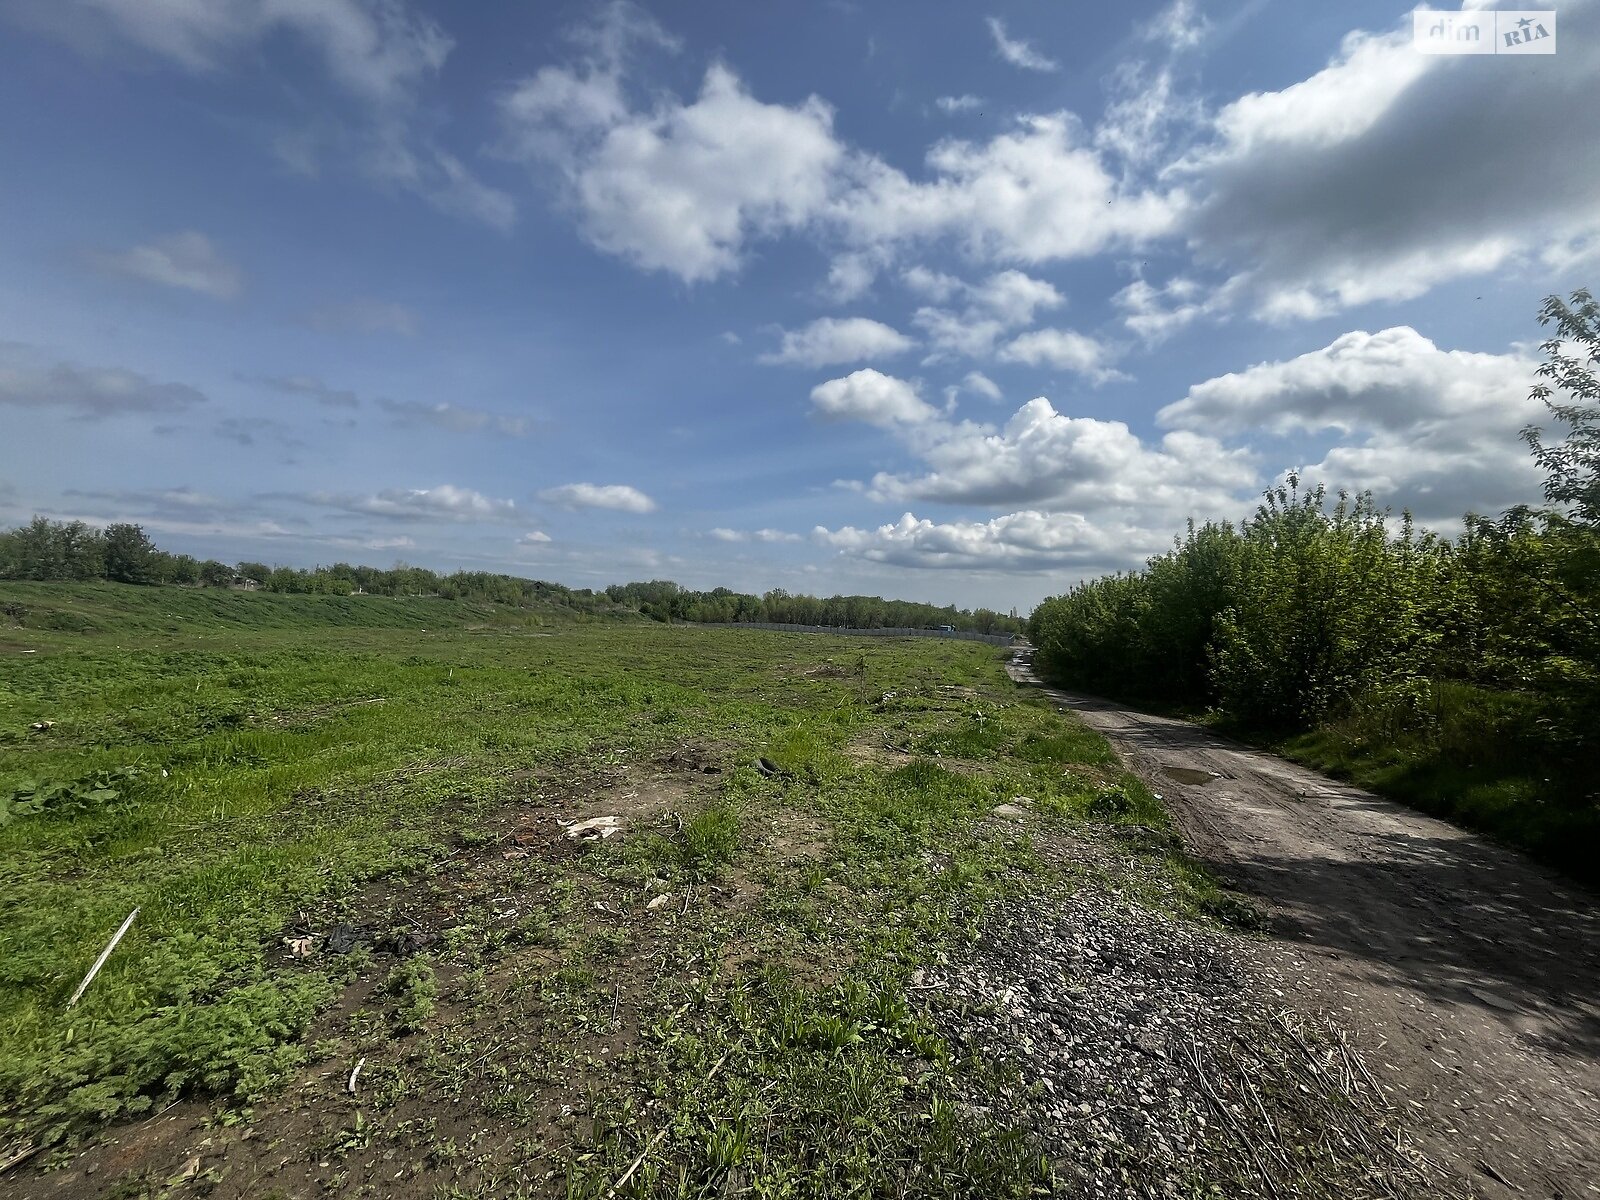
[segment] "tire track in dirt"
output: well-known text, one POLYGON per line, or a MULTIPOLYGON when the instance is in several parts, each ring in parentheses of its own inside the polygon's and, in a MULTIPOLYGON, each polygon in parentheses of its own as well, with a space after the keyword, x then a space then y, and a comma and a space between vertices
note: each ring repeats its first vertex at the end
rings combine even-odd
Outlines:
MULTIPOLYGON (((1164 797, 1193 856, 1268 906, 1275 937, 1262 947, 1290 982, 1297 1007, 1328 1012, 1351 1031, 1394 1103, 1411 1112, 1423 1149, 1483 1198, 1600 1198, 1600 916, 1593 896, 1538 865, 1462 830, 1183 721, 1142 713, 1112 702, 1045 687, 1046 694, 1110 740, 1129 767, 1164 797)), ((1026 650, 1010 666, 1017 681, 1037 685, 1026 650)))

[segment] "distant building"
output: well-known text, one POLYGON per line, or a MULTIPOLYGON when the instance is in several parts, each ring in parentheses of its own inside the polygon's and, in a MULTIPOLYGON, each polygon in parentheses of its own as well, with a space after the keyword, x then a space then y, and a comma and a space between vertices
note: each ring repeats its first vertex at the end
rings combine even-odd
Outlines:
POLYGON ((259 582, 251 578, 243 576, 234 576, 230 583, 230 587, 236 590, 243 590, 252 591, 259 590, 260 585, 259 582))

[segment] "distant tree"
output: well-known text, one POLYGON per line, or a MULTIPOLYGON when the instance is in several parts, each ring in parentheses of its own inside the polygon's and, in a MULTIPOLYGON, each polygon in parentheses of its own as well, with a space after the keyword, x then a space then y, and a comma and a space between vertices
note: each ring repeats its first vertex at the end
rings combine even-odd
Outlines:
POLYGON ((174 584, 192 586, 199 582, 200 562, 190 555, 180 554, 167 556, 164 574, 165 581, 174 584))
POLYGON ((140 525, 129 523, 114 523, 107 527, 105 533, 105 573, 107 578, 117 582, 144 584, 158 582, 157 565, 158 551, 140 525))
POLYGON ((235 573, 234 569, 226 564, 216 560, 207 560, 199 565, 199 581, 206 587, 225 587, 230 585, 235 573))
POLYGON ((270 578, 272 574, 272 569, 262 563, 243 561, 238 563, 236 571, 238 575, 264 585, 270 578))

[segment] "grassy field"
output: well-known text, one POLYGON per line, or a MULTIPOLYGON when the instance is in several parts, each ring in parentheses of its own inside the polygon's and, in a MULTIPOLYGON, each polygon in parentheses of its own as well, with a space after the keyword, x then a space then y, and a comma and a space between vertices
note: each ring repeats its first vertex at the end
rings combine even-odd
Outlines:
MULTIPOLYGON (((971 935, 985 906, 1020 891, 1066 885, 1034 858, 1025 826, 990 814, 1020 796, 1038 819, 1165 825, 1158 804, 1116 766, 1105 743, 1006 680, 996 648, 943 640, 845 639, 676 627, 420 599, 292 597, 122 587, 0 584, 0 852, 0 1163, 33 1152, 10 1176, 51 1195, 162 1195, 172 1184, 159 1113, 200 1111, 227 1148, 179 1173, 235 1194, 588 1195, 637 1195, 1022 1195, 1048 1185, 1048 1168, 1024 1140, 953 1101, 955 1080, 997 1070, 945 1046, 907 1000, 911 974, 971 935), (136 907, 139 917, 75 1008, 67 1000, 110 936, 136 907), (108 1127, 124 1131, 91 1188, 78 1155, 108 1127), (621 818, 618 836, 580 844, 563 824, 600 815, 621 818)), ((1206 882, 1172 861, 1170 902, 1202 908, 1217 898, 1206 882)))

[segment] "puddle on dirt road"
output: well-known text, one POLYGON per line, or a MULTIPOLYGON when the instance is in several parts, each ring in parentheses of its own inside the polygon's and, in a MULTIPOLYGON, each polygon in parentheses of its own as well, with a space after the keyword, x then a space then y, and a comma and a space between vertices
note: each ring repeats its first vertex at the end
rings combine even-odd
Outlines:
POLYGON ((1181 783, 1199 786, 1204 786, 1222 777, 1219 773, 1188 768, 1167 766, 1161 768, 1163 773, 1181 783))

